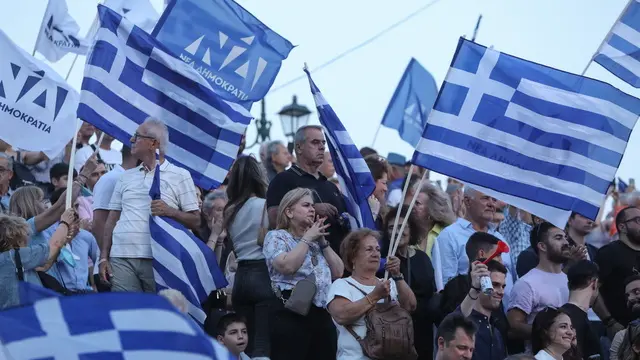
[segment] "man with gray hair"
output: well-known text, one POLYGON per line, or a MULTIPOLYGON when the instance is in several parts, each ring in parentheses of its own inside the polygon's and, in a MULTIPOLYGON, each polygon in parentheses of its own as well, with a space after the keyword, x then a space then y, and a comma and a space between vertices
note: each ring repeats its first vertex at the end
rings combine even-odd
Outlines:
POLYGON ((267 193, 267 203, 270 227, 275 228, 278 208, 281 200, 288 191, 298 188, 308 188, 314 190, 315 211, 318 216, 325 217, 330 225, 329 232, 327 239, 335 252, 339 253, 340 243, 349 231, 348 222, 342 221, 341 214, 346 212, 345 202, 338 188, 318 171, 323 162, 326 149, 326 141, 321 127, 316 125, 308 125, 298 129, 294 137, 294 148, 297 159, 297 163, 293 165, 287 170, 276 175, 270 183, 267 193))
POLYGON ((278 174, 286 170, 289 165, 291 161, 291 155, 288 150, 281 141, 272 141, 267 144, 265 158, 263 165, 265 169, 267 174, 267 178, 269 182, 278 174))
POLYGON ((9 196, 10 182, 13 177, 13 159, 7 154, 2 152, 0 155, 0 212, 8 211, 9 207, 9 196))
POLYGON ((149 215, 170 217, 196 232, 200 223, 200 215, 195 186, 189 172, 170 163, 165 157, 166 148, 169 141, 168 129, 164 123, 156 119, 150 118, 139 126, 131 139, 131 155, 142 162, 140 166, 125 171, 118 180, 109 204, 109 213, 104 229, 103 241, 100 247, 101 258, 98 262, 101 281, 112 283, 112 291, 155 292, 155 282, 153 272, 149 225, 149 215), (159 165, 160 177, 161 200, 151 200, 149 194, 156 166, 159 165), (159 158, 155 160, 158 152, 159 158))

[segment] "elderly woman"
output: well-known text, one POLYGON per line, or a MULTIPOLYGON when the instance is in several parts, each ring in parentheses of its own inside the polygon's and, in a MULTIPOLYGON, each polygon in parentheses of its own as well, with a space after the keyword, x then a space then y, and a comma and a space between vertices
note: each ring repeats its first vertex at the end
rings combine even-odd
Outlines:
POLYGON ((207 194, 202 205, 202 217, 204 221, 201 222, 200 237, 216 254, 216 258, 222 269, 224 269, 227 257, 231 249, 226 243, 226 232, 223 225, 223 212, 228 200, 226 191, 216 190, 207 194))
MULTIPOLYGON (((328 309, 338 329, 338 347, 337 360, 364 360, 368 359, 363 353, 361 346, 353 335, 347 330, 346 326, 350 326, 356 334, 363 338, 367 335, 364 319, 365 314, 369 311, 379 302, 390 296, 392 301, 398 301, 401 307, 410 312, 416 310, 416 299, 413 293, 401 272, 400 260, 396 257, 390 257, 385 265, 393 280, 383 281, 375 276, 379 267, 381 256, 379 241, 379 233, 368 229, 363 229, 350 233, 342 242, 340 250, 346 269, 352 273, 350 277, 336 280, 332 285, 327 297, 328 309)), ((419 342, 432 342, 414 337, 419 342)))
POLYGON ((416 245, 416 248, 424 252, 431 258, 433 246, 437 237, 444 228, 456 221, 456 217, 452 209, 451 203, 448 195, 436 186, 430 183, 425 183, 419 191, 414 208, 415 215, 424 228, 426 236, 422 237, 416 245))
MULTIPOLYGON (((270 285, 269 273, 262 250, 260 236, 261 230, 268 226, 268 221, 265 208, 267 187, 266 178, 261 165, 251 156, 238 158, 231 169, 229 176, 229 184, 226 190, 229 200, 224 211, 224 227, 227 231, 235 252, 237 263, 237 267, 232 295, 232 302, 234 310, 246 319, 249 334, 247 347, 245 352, 254 359, 261 359, 270 357, 270 334, 269 317, 271 304, 276 300, 270 285)), ((227 273, 231 272, 232 268, 227 268, 227 273)))
POLYGON ((36 270, 45 271, 49 269, 57 258, 61 248, 73 238, 68 235, 70 224, 75 221, 76 214, 74 209, 69 209, 63 213, 60 219, 60 224, 48 241, 29 244, 29 238, 32 227, 22 218, 0 214, 0 310, 19 305, 20 301, 18 287, 19 276, 25 281, 37 285, 42 285, 36 270), (20 261, 21 266, 17 265, 20 261))
POLYGON ((273 290, 282 301, 276 301, 272 327, 271 360, 299 359, 320 360, 336 359, 336 331, 329 315, 325 309, 329 288, 333 279, 341 278, 344 270, 344 266, 339 256, 333 251, 325 237, 330 229, 324 224, 326 219, 317 217, 313 206, 314 202, 311 189, 299 188, 287 192, 279 205, 277 217, 277 230, 269 231, 265 237, 263 251, 269 272, 273 290), (302 315, 289 309, 285 305, 300 281, 315 278, 316 288, 308 314, 302 315))
MULTIPOLYGON (((400 235, 399 243, 395 254, 400 261, 400 277, 404 278, 415 296, 418 308, 412 313, 415 339, 433 339, 433 314, 429 312, 428 305, 432 297, 437 291, 433 266, 430 258, 424 252, 415 250, 415 246, 422 237, 423 229, 419 224, 417 214, 411 214, 407 220, 407 224, 400 235)), ((389 249, 394 221, 399 208, 394 208, 384 217, 384 228, 382 238, 382 253, 386 255, 389 249)), ((433 342, 427 341, 416 341, 415 346, 419 356, 419 360, 431 359, 433 354, 433 342)), ((408 207, 404 205, 400 210, 399 225, 407 217, 408 207)), ((378 276, 384 276, 380 272, 378 276)))

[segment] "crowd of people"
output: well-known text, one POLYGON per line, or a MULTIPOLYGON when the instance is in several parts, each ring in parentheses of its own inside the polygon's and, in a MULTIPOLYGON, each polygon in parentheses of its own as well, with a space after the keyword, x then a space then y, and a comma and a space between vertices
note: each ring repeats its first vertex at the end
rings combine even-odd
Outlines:
MULTIPOLYGON (((0 141, 0 310, 20 305, 17 282, 24 281, 70 296, 112 291, 156 293, 149 228, 149 214, 171 218, 187 227, 212 250, 230 285, 211 294, 204 306, 208 316, 203 328, 239 359, 286 359, 349 360, 376 359, 500 360, 507 359, 596 359, 629 360, 640 358, 640 210, 640 195, 631 184, 621 193, 612 184, 608 196, 615 204, 610 214, 602 210, 595 222, 574 212, 564 229, 450 178, 447 183, 420 181, 426 169, 411 166, 402 155, 391 153, 385 158, 369 147, 360 150, 376 184, 369 203, 377 229, 352 229, 321 126, 310 125, 298 129, 293 140, 293 155, 281 141, 262 144, 258 159, 241 149, 222 186, 208 192, 195 186, 190 173, 164 158, 169 135, 163 122, 151 118, 141 124, 121 152, 111 148, 114 139, 105 133, 99 145, 90 141, 102 134, 86 122, 77 134, 77 146, 52 159, 39 152, 22 151, 0 141), (160 172, 162 199, 152 201, 148 194, 157 164, 160 172), (395 223, 408 223, 398 237, 396 252, 390 252, 395 223), (70 191, 73 206, 66 210, 65 203, 70 191), (510 252, 495 253, 506 244, 510 252), (74 179, 66 178, 71 165, 74 179), (408 206, 415 195, 415 207, 408 206)), ((170 288, 159 292, 186 315, 188 307, 182 293, 170 288)))

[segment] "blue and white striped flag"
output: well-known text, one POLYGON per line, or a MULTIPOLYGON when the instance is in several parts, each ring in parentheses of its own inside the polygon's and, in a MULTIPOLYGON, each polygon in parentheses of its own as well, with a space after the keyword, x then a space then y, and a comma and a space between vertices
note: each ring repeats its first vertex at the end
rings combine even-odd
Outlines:
POLYGON ((620 18, 614 25, 600 47, 593 60, 605 68, 618 77, 636 88, 640 88, 640 0, 630 0, 620 16, 620 18))
MULTIPOLYGON (((158 291, 169 288, 180 291, 188 301, 188 312, 194 319, 203 325, 207 315, 203 310, 201 305, 207 298, 212 291, 226 287, 228 283, 216 260, 215 252, 180 223, 168 217, 150 216, 149 224, 150 228, 154 276, 158 291)), ((159 166, 156 166, 154 177, 149 194, 152 200, 161 200, 159 166)))
POLYGON ((323 127, 333 162, 350 219, 352 229, 361 228, 377 229, 375 224, 367 198, 375 191, 375 182, 368 167, 354 143, 343 125, 331 107, 326 101, 313 81, 309 72, 305 66, 305 71, 308 77, 311 89, 317 108, 320 122, 323 127))
POLYGON ((592 219, 596 217, 605 194, 616 173, 632 130, 640 113, 640 101, 603 82, 564 72, 498 52, 460 38, 456 53, 412 160, 415 164, 463 181, 480 191, 537 215, 563 228, 570 214, 574 211, 592 219))
POLYGON ((94 125, 124 143, 128 143, 139 125, 150 116, 165 122, 169 130, 169 143, 166 156, 174 164, 189 170, 195 183, 205 189, 215 188, 221 184, 238 153, 240 141, 251 118, 250 113, 240 105, 224 101, 216 95, 207 81, 192 68, 176 57, 154 38, 109 8, 99 5, 98 10, 101 23, 91 52, 88 57, 83 81, 78 117, 94 125))
POLYGON ((229 352, 221 345, 204 333, 195 322, 181 314, 165 299, 157 295, 140 293, 113 292, 64 297, 56 297, 38 301, 31 305, 7 310, 0 312, 0 359, 5 358, 15 360, 58 359, 216 359, 226 360, 230 358, 229 352))

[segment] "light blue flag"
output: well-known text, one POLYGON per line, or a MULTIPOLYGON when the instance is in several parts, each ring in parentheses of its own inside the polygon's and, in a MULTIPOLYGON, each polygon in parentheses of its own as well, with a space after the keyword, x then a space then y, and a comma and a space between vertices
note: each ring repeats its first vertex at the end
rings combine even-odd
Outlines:
POLYGON ((348 133, 339 119, 311 78, 310 73, 305 68, 318 112, 320 122, 323 127, 333 162, 340 185, 340 189, 345 201, 352 229, 363 228, 376 229, 375 224, 367 198, 375 191, 375 182, 367 165, 348 133))
POLYGON ((382 125, 389 128, 397 130, 401 138, 414 147, 417 145, 427 120, 429 114, 438 94, 438 89, 435 81, 432 75, 416 60, 412 58, 403 75, 395 91, 382 120, 382 125))
POLYGON ((616 173, 632 130, 640 113, 640 100, 624 93, 606 83, 561 71, 511 56, 465 40, 461 38, 453 61, 413 157, 413 163, 470 184, 479 190, 563 227, 572 210, 592 219, 596 217, 605 194, 616 173))
POLYGON ((626 8, 624 9, 619 21, 614 25, 595 56, 593 60, 605 68, 618 77, 636 88, 640 88, 640 2, 637 0, 630 0, 626 8))
POLYGON ((217 188, 224 180, 237 155, 242 137, 251 119, 251 114, 243 107, 235 103, 225 101, 213 91, 211 85, 192 68, 177 58, 157 40, 108 7, 98 5, 100 24, 92 50, 88 57, 82 84, 81 99, 77 114, 79 118, 92 124, 124 143, 129 143, 138 126, 150 116, 165 122, 169 131, 169 143, 166 150, 166 156, 172 163, 189 171, 196 184, 205 189, 217 188))
MULTIPOLYGON (((228 283, 216 260, 215 252, 184 226, 173 219, 166 217, 150 216, 149 224, 150 228, 154 275, 157 291, 170 288, 180 291, 188 301, 188 312, 199 324, 204 324, 207 315, 203 310, 201 305, 207 298, 212 291, 226 287, 228 283)), ((149 195, 152 200, 161 200, 159 167, 157 165, 149 195)))
POLYGON ((156 38, 184 61, 192 66, 205 78, 209 81, 218 94, 226 100, 240 103, 249 108, 253 102, 261 100, 266 94, 272 85, 283 61, 294 47, 290 42, 269 28, 241 6, 232 0, 172 0, 162 15, 153 33, 156 38))
POLYGON ((51 298, 38 301, 32 305, 0 311, 0 359, 4 355, 9 359, 20 360, 49 359, 218 359, 225 360, 229 359, 229 352, 213 339, 207 336, 197 324, 179 312, 165 299, 157 295, 140 293, 115 292, 51 298))
POLYGON ((618 179, 618 191, 622 193, 624 193, 627 191, 628 185, 627 183, 623 181, 619 176, 618 179))

